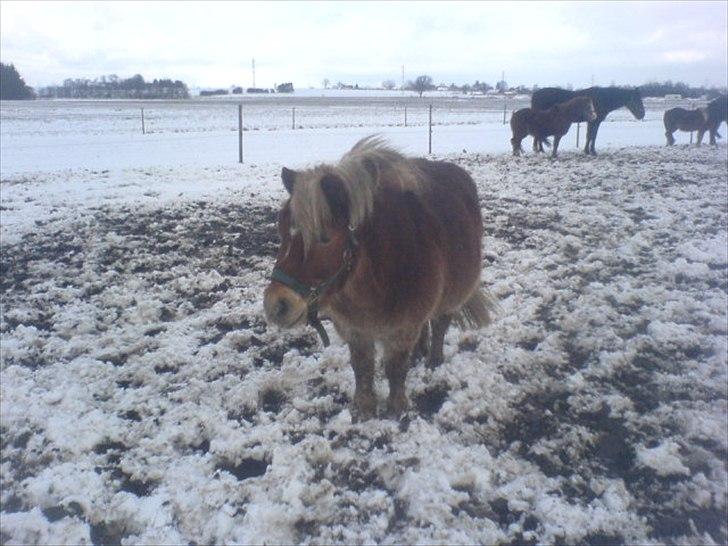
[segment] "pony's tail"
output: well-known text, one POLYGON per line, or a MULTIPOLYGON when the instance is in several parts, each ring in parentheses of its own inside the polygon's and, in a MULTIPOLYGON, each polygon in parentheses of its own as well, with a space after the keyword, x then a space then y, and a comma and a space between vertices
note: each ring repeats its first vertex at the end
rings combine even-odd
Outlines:
POLYGON ((494 297, 486 291, 479 288, 473 293, 468 301, 464 304, 453 318, 456 324, 462 328, 477 329, 491 324, 500 307, 494 297))

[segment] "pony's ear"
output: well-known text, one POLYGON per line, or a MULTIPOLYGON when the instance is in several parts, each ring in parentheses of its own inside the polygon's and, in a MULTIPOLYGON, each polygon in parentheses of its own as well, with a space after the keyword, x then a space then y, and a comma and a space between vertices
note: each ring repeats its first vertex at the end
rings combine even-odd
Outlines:
POLYGON ((339 177, 333 174, 325 174, 320 181, 321 188, 325 196, 333 217, 338 220, 342 220, 349 223, 349 213, 350 209, 348 195, 343 182, 339 177))
POLYGON ((292 194, 294 184, 296 175, 296 171, 283 167, 281 173, 282 181, 285 187, 289 194, 292 194))

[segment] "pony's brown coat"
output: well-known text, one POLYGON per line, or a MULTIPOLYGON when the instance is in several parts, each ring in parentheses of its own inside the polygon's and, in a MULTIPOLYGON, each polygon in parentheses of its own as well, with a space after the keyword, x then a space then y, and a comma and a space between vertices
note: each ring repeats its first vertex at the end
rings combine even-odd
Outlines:
MULTIPOLYGON (((339 334, 348 343, 356 381, 354 411, 361 419, 373 416, 376 407, 373 388, 375 342, 382 343, 385 369, 390 385, 388 411, 396 416, 407 407, 404 384, 411 353, 420 336, 432 323, 432 341, 428 364, 435 366, 442 361, 442 339, 451 319, 460 316, 481 327, 489 321, 494 302, 480 290, 482 220, 475 183, 465 171, 454 164, 406 157, 372 137, 359 142, 337 165, 323 165, 299 173, 285 172, 291 197, 282 207, 279 225, 282 241, 276 267, 290 276, 313 285, 333 275, 341 265, 351 228, 356 243, 351 268, 347 275, 328 289, 320 299, 321 312, 332 320, 339 334)), ((273 280, 264 293, 267 320, 285 327, 301 323, 306 313, 306 302, 286 285, 273 280)))
POLYGON ((678 107, 664 111, 663 120, 665 128, 665 133, 667 141, 667 146, 672 145, 676 142, 672 134, 677 130, 689 132, 697 131, 697 145, 700 146, 704 135, 708 127, 708 113, 706 108, 700 108, 693 110, 689 110, 678 107))
POLYGON ((550 136, 554 137, 552 157, 556 156, 560 140, 568 131, 573 122, 585 120, 590 121, 596 119, 596 113, 593 106, 592 100, 588 97, 579 96, 545 110, 536 110, 532 108, 525 108, 515 111, 512 115, 510 123, 513 135, 511 141, 514 155, 518 155, 522 152, 521 141, 528 135, 534 136, 534 151, 539 151, 539 143, 546 140, 550 136))

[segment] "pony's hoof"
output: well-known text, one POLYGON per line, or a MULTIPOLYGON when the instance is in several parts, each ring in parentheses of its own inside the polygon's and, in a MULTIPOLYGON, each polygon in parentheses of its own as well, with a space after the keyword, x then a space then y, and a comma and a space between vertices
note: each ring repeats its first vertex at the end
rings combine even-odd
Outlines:
POLYGON ((388 400, 387 406, 386 417, 394 419, 398 419, 407 411, 409 407, 409 403, 405 395, 390 397, 388 400))
POLYGON ((376 417, 376 412, 377 408, 376 399, 374 396, 362 396, 358 397, 356 395, 350 409, 353 422, 363 422, 376 417))
POLYGON ((432 358, 432 357, 427 360, 426 367, 429 369, 435 369, 439 367, 443 364, 444 359, 442 357, 438 358, 432 358))

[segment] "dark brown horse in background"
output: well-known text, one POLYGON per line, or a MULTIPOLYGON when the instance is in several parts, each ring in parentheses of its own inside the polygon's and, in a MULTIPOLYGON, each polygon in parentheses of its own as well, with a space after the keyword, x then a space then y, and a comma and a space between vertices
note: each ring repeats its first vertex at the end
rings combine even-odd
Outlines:
POLYGON ((645 114, 644 107, 639 89, 628 89, 613 87, 591 87, 583 90, 572 91, 556 88, 546 88, 540 89, 533 93, 531 103, 532 108, 538 110, 545 110, 555 105, 566 101, 577 96, 591 97, 597 115, 596 119, 588 122, 586 142, 584 152, 588 154, 596 155, 595 143, 600 124, 610 112, 624 106, 639 120, 643 119, 645 114))
POLYGON ((668 146, 676 143, 673 134, 676 130, 688 132, 697 131, 697 145, 700 146, 705 132, 708 128, 708 113, 706 108, 701 108, 693 110, 687 110, 683 108, 678 107, 669 109, 664 112, 663 119, 668 146))
POLYGON ((718 133, 718 129, 723 122, 728 123, 728 96, 722 95, 709 102, 706 109, 708 114, 707 126, 710 136, 710 145, 716 145, 716 137, 721 137, 718 133))
POLYGON ((522 151, 521 141, 528 135, 534 136, 534 151, 542 151, 540 143, 546 141, 548 136, 554 136, 554 141, 552 153, 552 157, 556 157, 560 140, 568 131, 572 122, 584 120, 589 121, 596 119, 596 115, 592 100, 588 97, 576 97, 561 104, 555 105, 547 110, 540 111, 529 108, 523 108, 513 113, 510 122, 513 135, 511 141, 514 155, 519 155, 522 151))
POLYGON ((368 137, 359 142, 335 165, 324 165, 298 172, 283 168, 282 180, 290 195, 279 213, 280 248, 271 281, 263 296, 267 321, 287 329, 308 322, 323 331, 317 316, 318 311, 332 320, 337 331, 348 344, 356 384, 352 410, 355 418, 366 419, 376 415, 376 399, 374 391, 375 342, 382 343, 385 372, 389 383, 388 413, 395 417, 408 408, 405 380, 413 350, 431 327, 431 340, 428 365, 435 366, 442 362, 443 338, 452 319, 477 328, 489 323, 494 302, 480 289, 482 218, 475 184, 466 171, 451 163, 405 157, 376 138, 368 137))

